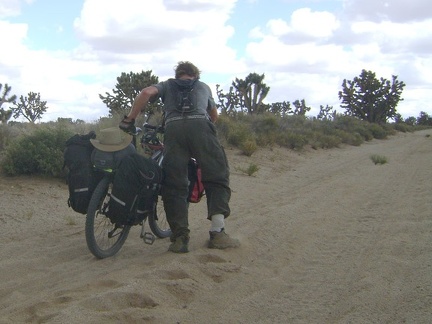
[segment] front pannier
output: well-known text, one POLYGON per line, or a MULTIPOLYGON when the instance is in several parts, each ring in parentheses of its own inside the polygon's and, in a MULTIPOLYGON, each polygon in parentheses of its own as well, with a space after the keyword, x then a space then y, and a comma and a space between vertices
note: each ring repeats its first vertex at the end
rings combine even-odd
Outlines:
POLYGON ((123 158, 118 168, 115 173, 111 194, 106 214, 110 219, 112 223, 120 225, 131 225, 138 224, 153 210, 156 199, 159 192, 162 180, 162 169, 151 159, 143 156, 137 153, 134 153, 123 158))

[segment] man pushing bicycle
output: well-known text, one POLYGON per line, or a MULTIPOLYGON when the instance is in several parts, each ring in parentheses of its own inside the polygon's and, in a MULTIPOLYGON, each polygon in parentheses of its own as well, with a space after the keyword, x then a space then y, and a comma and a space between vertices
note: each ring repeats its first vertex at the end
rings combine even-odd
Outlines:
POLYGON ((165 121, 165 132, 164 136, 165 154, 162 165, 165 176, 162 188, 162 198, 168 222, 172 231, 171 240, 169 251, 177 253, 184 253, 189 252, 189 246, 190 233, 188 219, 188 164, 191 157, 196 159, 201 168, 202 180, 205 190, 207 201, 208 218, 211 222, 208 248, 222 249, 240 246, 239 240, 230 237, 225 231, 225 220, 230 214, 229 202, 231 195, 229 184, 229 168, 225 153, 217 137, 215 125, 218 115, 217 109, 209 86, 200 80, 200 71, 196 66, 187 61, 181 61, 175 68, 175 78, 160 82, 145 88, 135 98, 131 111, 121 122, 119 128, 126 132, 133 132, 135 120, 141 112, 144 112, 148 102, 161 98, 164 105, 165 121))

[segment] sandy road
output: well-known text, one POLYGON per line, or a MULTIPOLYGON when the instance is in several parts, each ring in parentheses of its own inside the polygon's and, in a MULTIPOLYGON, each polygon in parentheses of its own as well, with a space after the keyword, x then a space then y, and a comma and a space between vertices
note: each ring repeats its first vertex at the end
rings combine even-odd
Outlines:
POLYGON ((169 242, 160 239, 152 246, 143 244, 135 227, 120 254, 105 260, 97 260, 88 252, 84 237, 84 216, 74 213, 66 207, 67 187, 59 181, 24 178, 0 178, 0 224, 2 228, 0 259, 0 323, 224 323, 430 323, 432 319, 432 181, 432 139, 430 130, 408 134, 399 134, 387 140, 369 142, 361 146, 303 153, 288 152, 280 149, 263 150, 249 158, 227 151, 232 171, 232 217, 227 221, 229 233, 240 238, 243 245, 239 249, 223 251, 208 250, 205 245, 209 223, 205 220, 205 202, 191 207, 191 252, 185 255, 174 255, 166 251, 169 242), (236 168, 254 162, 261 168, 255 177, 244 176, 236 168), (390 162, 375 166, 370 159, 371 154, 385 155, 390 162))

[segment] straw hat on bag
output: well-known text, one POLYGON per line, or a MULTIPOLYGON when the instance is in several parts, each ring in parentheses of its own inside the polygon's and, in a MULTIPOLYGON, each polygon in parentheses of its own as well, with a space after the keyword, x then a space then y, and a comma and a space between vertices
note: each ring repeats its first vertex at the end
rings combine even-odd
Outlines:
POLYGON ((94 139, 90 139, 93 146, 98 149, 105 152, 113 152, 121 150, 127 147, 131 143, 132 139, 132 135, 127 134, 119 129, 118 127, 112 127, 105 129, 101 130, 98 136, 94 139))

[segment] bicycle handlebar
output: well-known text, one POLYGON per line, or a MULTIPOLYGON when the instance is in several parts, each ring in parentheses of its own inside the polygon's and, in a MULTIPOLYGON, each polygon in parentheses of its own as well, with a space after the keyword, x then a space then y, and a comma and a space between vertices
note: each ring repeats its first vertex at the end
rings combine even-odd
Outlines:
POLYGON ((154 130, 159 133, 164 133, 164 127, 159 125, 160 126, 151 125, 146 122, 143 126, 145 129, 149 129, 154 130))
POLYGON ((143 126, 144 128, 151 129, 155 129, 156 131, 157 127, 158 126, 151 125, 147 123, 146 122, 143 126))

